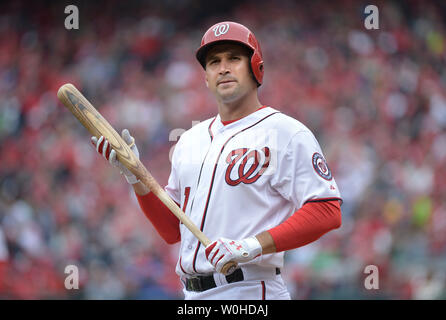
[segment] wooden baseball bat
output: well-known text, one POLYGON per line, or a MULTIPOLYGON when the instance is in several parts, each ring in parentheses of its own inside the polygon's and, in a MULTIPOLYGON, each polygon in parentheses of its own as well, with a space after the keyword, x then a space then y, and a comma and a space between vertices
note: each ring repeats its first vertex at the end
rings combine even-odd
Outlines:
MULTIPOLYGON (((93 106, 73 85, 68 83, 60 87, 57 94, 59 99, 93 136, 99 137, 102 136, 110 142, 112 148, 116 151, 117 159, 127 168, 163 202, 169 209, 194 235, 206 248, 211 242, 206 236, 178 206, 170 197, 152 176, 142 163, 134 154, 128 145, 109 123, 93 106)), ((222 269, 222 273, 226 275, 232 273, 238 265, 234 262, 228 262, 222 269)))

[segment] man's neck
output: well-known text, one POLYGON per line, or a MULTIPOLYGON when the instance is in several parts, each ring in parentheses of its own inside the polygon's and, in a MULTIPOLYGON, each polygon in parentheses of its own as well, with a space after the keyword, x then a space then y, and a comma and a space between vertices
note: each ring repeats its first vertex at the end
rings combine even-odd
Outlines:
POLYGON ((229 121, 233 120, 240 119, 256 111, 262 106, 258 99, 257 95, 249 98, 236 101, 231 103, 227 103, 221 102, 218 106, 218 110, 220 117, 222 121, 229 121))

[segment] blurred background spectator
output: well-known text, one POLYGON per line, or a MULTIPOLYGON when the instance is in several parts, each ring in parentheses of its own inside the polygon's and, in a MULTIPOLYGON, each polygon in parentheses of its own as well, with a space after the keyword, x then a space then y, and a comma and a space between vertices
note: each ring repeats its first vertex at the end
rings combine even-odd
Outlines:
POLYGON ((57 102, 56 91, 65 82, 74 83, 118 130, 129 128, 137 140, 143 162, 161 184, 165 186, 170 171, 169 152, 180 134, 196 121, 204 120, 216 114, 216 105, 205 87, 203 71, 193 56, 206 29, 216 22, 224 20, 239 21, 254 31, 261 44, 265 62, 265 82, 260 88, 260 101, 300 120, 314 132, 321 144, 344 198, 342 227, 314 243, 288 253, 283 273, 294 299, 446 299, 446 27, 446 5, 444 1, 373 1, 379 9, 380 30, 365 30, 364 25, 366 3, 361 1, 281 1, 279 5, 272 1, 79 1, 63 2, 14 0, 0 2, 0 299, 182 299, 181 286, 175 272, 178 247, 165 244, 139 209, 133 193, 123 178, 96 154, 90 144, 88 132, 57 102), (79 291, 64 288, 65 267, 70 264, 78 266, 80 276, 79 291), (70 3, 79 8, 79 30, 64 29, 65 8, 70 3), (376 265, 379 269, 379 290, 367 290, 364 286, 366 265, 376 265))

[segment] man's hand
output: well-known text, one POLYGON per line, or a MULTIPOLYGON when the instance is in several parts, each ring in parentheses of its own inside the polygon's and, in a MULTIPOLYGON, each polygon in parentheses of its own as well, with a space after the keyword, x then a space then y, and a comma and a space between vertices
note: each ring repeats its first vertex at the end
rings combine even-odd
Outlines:
POLYGON ((226 263, 230 261, 241 262, 247 262, 254 259, 262 254, 262 247, 256 237, 252 237, 241 240, 232 240, 224 238, 220 238, 207 246, 205 250, 206 257, 210 263, 214 266, 217 272, 221 272, 221 270, 226 263))
MULTIPOLYGON (((98 140, 95 136, 91 137, 91 141, 97 152, 101 154, 113 167, 117 167, 120 171, 120 173, 124 175, 128 183, 133 185, 139 182, 135 175, 129 170, 117 159, 115 150, 112 149, 108 141, 102 135, 98 140)), ((135 155, 139 160, 139 152, 137 147, 134 142, 134 138, 132 137, 127 129, 124 129, 121 135, 124 141, 129 145, 135 155)))

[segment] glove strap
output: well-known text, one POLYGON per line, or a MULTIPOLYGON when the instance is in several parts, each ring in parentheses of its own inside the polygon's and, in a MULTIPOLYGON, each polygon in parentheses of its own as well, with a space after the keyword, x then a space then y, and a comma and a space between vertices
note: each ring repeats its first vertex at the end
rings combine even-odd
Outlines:
POLYGON ((125 175, 124 175, 126 180, 127 180, 128 183, 132 185, 137 183, 140 182, 139 178, 138 180, 136 176, 132 174, 130 177, 129 177, 125 175))
POLYGON ((262 253, 262 247, 260 243, 256 237, 254 236, 244 239, 244 240, 248 245, 254 254, 255 256, 263 254, 262 253))

